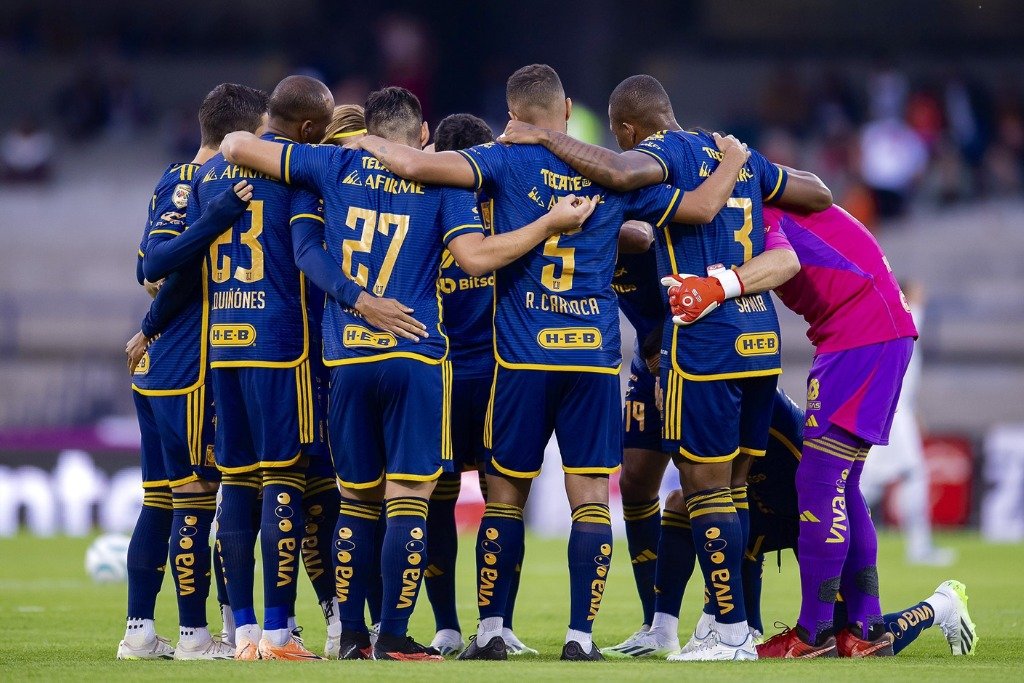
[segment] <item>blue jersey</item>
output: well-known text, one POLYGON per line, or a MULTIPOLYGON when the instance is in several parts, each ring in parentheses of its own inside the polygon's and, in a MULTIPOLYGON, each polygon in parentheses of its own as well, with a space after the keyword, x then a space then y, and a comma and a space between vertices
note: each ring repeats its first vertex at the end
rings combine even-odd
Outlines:
POLYGON ((661 185, 627 193, 614 193, 596 185, 541 146, 488 143, 458 152, 470 161, 476 175, 477 187, 494 199, 494 231, 502 235, 541 218, 561 196, 572 194, 585 197, 600 195, 602 201, 581 229, 554 236, 496 274, 495 293, 495 355, 498 363, 507 368, 617 373, 621 362, 618 306, 612 285, 619 229, 625 220, 638 219, 661 228, 675 212, 683 192, 661 185))
MULTIPOLYGON (((447 249, 442 257, 442 273, 439 284, 443 297, 445 327, 449 337, 453 376, 458 379, 491 378, 494 366, 493 343, 493 303, 494 273, 479 277, 472 276, 464 272, 447 249)), ((493 200, 480 196, 479 205, 485 232, 491 232, 492 226, 493 200)))
POLYGON ((755 509, 751 513, 788 518, 794 521, 798 519, 799 513, 795 485, 796 469, 800 464, 805 413, 779 388, 774 399, 769 442, 764 457, 753 458, 748 480, 751 502, 755 509))
MULTIPOLYGON (((253 197, 240 219, 211 244, 208 257, 210 316, 209 338, 211 367, 296 367, 308 357, 310 343, 305 278, 294 263, 290 223, 293 217, 316 214, 317 199, 308 193, 293 199, 294 189, 263 174, 229 163, 218 153, 196 173, 195 189, 190 198, 190 214, 194 205, 200 208, 244 178, 253 184, 253 197)), ((288 141, 267 133, 262 139, 288 141)))
POLYGON ((664 287, 660 283, 659 272, 655 250, 651 249, 639 254, 619 254, 616 264, 612 285, 618 297, 618 303, 622 312, 634 329, 636 334, 637 348, 641 347, 647 336, 655 329, 662 325, 666 316, 667 300, 664 287))
MULTIPOLYGON (((781 373, 779 325, 770 295, 764 293, 732 299, 695 325, 675 326, 668 315, 664 321, 665 347, 671 356, 674 369, 688 380, 728 379, 781 373)), ((656 233, 658 248, 673 273, 704 276, 714 269, 737 267, 764 251, 765 240, 762 204, 783 193, 788 176, 784 170, 772 164, 756 151, 752 151, 749 161, 741 170, 733 192, 726 205, 708 225, 673 224, 656 233)), ((664 181, 691 191, 714 172, 722 156, 710 134, 702 132, 665 131, 650 136, 634 149, 654 157, 664 169, 664 181)))
POLYGON ((447 359, 448 343, 443 323, 440 284, 442 253, 449 242, 463 234, 483 231, 475 196, 471 191, 423 185, 397 177, 368 153, 329 145, 322 146, 291 144, 283 150, 281 178, 323 196, 326 221, 325 238, 328 252, 349 278, 376 296, 393 298, 415 310, 414 317, 426 326, 431 336, 416 343, 370 327, 356 311, 329 299, 324 316, 324 361, 331 366, 397 357, 407 357, 434 364, 447 359))
MULTIPOLYGON (((205 338, 208 314, 203 288, 197 288, 184 306, 150 346, 133 375, 133 388, 144 395, 173 395, 190 393, 205 381, 206 357, 205 338)), ((165 170, 154 191, 150 204, 147 224, 139 249, 139 259, 143 258, 148 247, 158 241, 173 239, 185 229, 188 202, 199 167, 194 164, 172 164, 165 170)))

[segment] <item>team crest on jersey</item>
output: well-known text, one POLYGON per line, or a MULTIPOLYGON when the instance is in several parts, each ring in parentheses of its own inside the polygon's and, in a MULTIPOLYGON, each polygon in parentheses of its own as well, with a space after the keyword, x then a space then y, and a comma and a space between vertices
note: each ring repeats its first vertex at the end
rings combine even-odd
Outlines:
POLYGON ((177 208, 182 209, 186 208, 190 191, 190 185, 183 183, 178 183, 175 187, 171 198, 172 202, 177 208))

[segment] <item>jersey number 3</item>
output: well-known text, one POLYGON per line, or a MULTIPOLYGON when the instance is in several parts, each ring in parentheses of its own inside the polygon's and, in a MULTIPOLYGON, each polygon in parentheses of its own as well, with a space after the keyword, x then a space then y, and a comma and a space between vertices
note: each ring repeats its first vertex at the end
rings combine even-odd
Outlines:
POLYGON ((250 228, 241 234, 241 244, 249 249, 250 255, 250 268, 236 267, 232 273, 230 255, 220 256, 220 246, 231 244, 234 227, 224 232, 210 245, 210 258, 212 265, 211 279, 216 283, 224 283, 233 276, 237 280, 248 283, 259 281, 264 278, 264 254, 259 238, 263 231, 263 200, 252 200, 246 209, 251 215, 250 228))
POLYGON ((353 254, 358 253, 367 253, 371 251, 374 238, 377 233, 392 237, 372 290, 374 295, 383 296, 393 272, 395 264, 409 229, 410 217, 406 215, 386 213, 378 213, 374 210, 350 206, 346 219, 346 227, 356 230, 362 222, 359 239, 348 239, 342 241, 342 268, 348 277, 364 288, 368 286, 369 268, 363 264, 356 264, 353 271, 353 254))
POLYGON ((727 201, 726 208, 735 208, 743 210, 743 223, 740 229, 733 232, 735 242, 739 243, 743 249, 743 263, 749 261, 753 255, 753 245, 751 239, 751 235, 753 227, 752 214, 752 200, 749 198, 738 198, 730 197, 727 201))

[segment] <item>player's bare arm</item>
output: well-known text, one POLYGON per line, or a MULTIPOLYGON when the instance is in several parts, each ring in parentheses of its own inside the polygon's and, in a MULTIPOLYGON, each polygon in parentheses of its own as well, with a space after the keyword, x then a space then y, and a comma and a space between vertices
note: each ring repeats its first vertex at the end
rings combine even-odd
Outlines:
POLYGON ((472 276, 481 276, 505 266, 519 258, 550 237, 581 227, 599 203, 601 197, 579 198, 571 194, 560 198, 548 213, 529 224, 514 231, 497 235, 485 236, 481 233, 465 234, 451 241, 448 248, 461 268, 472 276))
POLYGON ((234 164, 246 167, 260 172, 279 181, 281 170, 281 159, 285 146, 279 143, 261 139, 252 133, 245 131, 236 131, 226 135, 221 144, 220 150, 226 160, 234 164))
POLYGON ((795 276, 800 270, 801 265, 795 251, 787 248, 777 248, 766 250, 740 266, 736 271, 737 278, 743 283, 743 294, 747 295, 766 292, 780 286, 795 276))
POLYGON ((750 155, 746 146, 733 136, 723 136, 713 132, 712 136, 723 156, 714 172, 694 190, 685 193, 674 215, 675 222, 699 225, 710 223, 727 202, 739 178, 739 174, 750 155))
POLYGON ((618 252, 624 254, 638 254, 647 252, 653 244, 654 240, 653 227, 648 223, 641 221, 632 220, 624 222, 620 229, 618 241, 618 252))
POLYGON ((580 173, 600 185, 616 191, 628 191, 665 181, 664 170, 657 160, 647 154, 631 150, 620 153, 578 140, 566 134, 541 128, 513 119, 508 124, 503 134, 498 138, 499 142, 511 144, 541 144, 580 173))
POLYGON ((805 213, 812 213, 822 211, 830 207, 833 202, 831 191, 815 174, 805 171, 779 165, 788 173, 788 180, 784 191, 773 203, 779 207, 805 213))
POLYGON ((393 173, 404 178, 424 183, 471 189, 476 188, 476 176, 470 162, 456 151, 426 152, 407 145, 392 141, 373 135, 367 135, 352 144, 352 147, 365 150, 374 156, 393 173))
POLYGON ((420 338, 425 338, 429 336, 425 326, 413 317, 414 309, 408 307, 394 299, 377 297, 364 291, 359 296, 354 308, 371 325, 376 328, 396 335, 411 341, 418 342, 420 338))
POLYGON ((137 367, 148 348, 152 340, 147 337, 142 331, 138 331, 126 344, 125 350, 129 375, 133 375, 137 367))

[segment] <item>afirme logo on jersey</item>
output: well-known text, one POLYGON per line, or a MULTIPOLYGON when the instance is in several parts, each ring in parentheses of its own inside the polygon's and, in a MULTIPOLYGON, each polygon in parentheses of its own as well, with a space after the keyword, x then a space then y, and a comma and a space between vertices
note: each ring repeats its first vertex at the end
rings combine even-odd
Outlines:
POLYGON ((548 349, 596 349, 601 347, 602 337, 599 329, 587 327, 579 328, 547 328, 540 331, 537 336, 537 343, 542 347, 548 349))
POLYGON ((374 332, 364 327, 356 325, 346 325, 343 334, 344 345, 348 348, 373 348, 377 349, 394 347, 397 343, 397 338, 392 333, 374 332))
POLYGON ((738 354, 742 356, 751 356, 774 355, 779 353, 779 341, 776 332, 763 332, 761 333, 751 333, 743 334, 737 337, 735 343, 735 349, 738 354))
POLYGON ((245 347, 253 345, 256 340, 256 330, 252 325, 246 324, 216 324, 211 327, 210 334, 210 342, 212 346, 229 347, 245 347))

